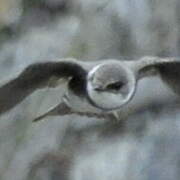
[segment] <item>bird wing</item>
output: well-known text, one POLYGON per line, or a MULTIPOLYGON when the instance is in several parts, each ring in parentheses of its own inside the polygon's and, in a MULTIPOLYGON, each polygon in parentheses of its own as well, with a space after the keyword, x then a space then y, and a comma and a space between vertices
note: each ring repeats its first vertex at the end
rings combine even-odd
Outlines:
POLYGON ((146 56, 148 57, 144 57, 137 61, 132 62, 131 65, 134 69, 134 70, 137 74, 137 78, 143 78, 147 76, 154 75, 159 75, 162 79, 176 94, 180 95, 180 58, 174 57, 164 57, 166 58, 160 57, 155 57, 157 56, 152 57, 146 56))
POLYGON ((22 101, 28 96, 36 90, 39 89, 44 88, 48 86, 53 86, 53 82, 54 83, 55 83, 60 79, 65 78, 66 82, 67 82, 69 78, 74 77, 78 77, 76 78, 86 76, 87 73, 90 68, 95 65, 91 63, 91 67, 88 63, 74 59, 65 58, 67 59, 62 59, 55 61, 44 62, 36 63, 29 65, 20 73, 15 77, 12 78, 0 85, 0 114, 4 113, 11 109, 21 102, 22 101))
POLYGON ((30 65, 20 74, 19 78, 24 79, 27 81, 24 83, 30 83, 31 87, 44 88, 44 86, 48 86, 49 80, 53 82, 49 85, 53 87, 59 79, 64 79, 67 81, 69 78, 74 77, 79 77, 86 76, 87 70, 86 65, 87 64, 83 62, 75 59, 65 58, 56 61, 42 62, 35 63, 30 65))
POLYGON ((141 78, 151 75, 156 74, 156 72, 158 72, 162 73, 163 69, 164 71, 169 70, 172 74, 176 68, 179 72, 180 68, 180 58, 174 57, 164 57, 150 56, 146 56, 136 61, 131 62, 132 65, 134 70, 138 75, 141 78))

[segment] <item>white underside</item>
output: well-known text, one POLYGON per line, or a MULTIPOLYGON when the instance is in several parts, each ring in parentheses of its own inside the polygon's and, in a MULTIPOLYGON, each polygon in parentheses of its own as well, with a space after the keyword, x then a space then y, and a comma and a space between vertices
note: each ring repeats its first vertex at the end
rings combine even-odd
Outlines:
POLYGON ((63 98, 63 100, 73 111, 78 112, 84 112, 101 113, 103 112, 99 109, 91 105, 87 99, 86 98, 82 98, 74 94, 73 92, 69 91, 66 93, 66 97, 68 98, 63 98))

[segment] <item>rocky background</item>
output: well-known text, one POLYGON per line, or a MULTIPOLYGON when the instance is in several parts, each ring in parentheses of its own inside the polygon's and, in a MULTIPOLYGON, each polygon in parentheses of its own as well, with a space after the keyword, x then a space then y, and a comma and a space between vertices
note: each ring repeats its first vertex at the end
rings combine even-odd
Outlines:
MULTIPOLYGON (((127 180, 180 180, 180 107, 179 98, 165 86, 159 78, 143 79, 139 84, 136 95, 132 102, 121 110, 122 112, 131 107, 132 112, 118 123, 92 118, 80 117, 75 115, 60 117, 52 117, 36 124, 32 124, 32 119, 60 101, 63 90, 62 86, 55 89, 45 89, 34 93, 23 102, 9 112, 0 117, 0 180, 127 180)), ((109 58, 125 59, 130 58, 138 58, 145 55, 174 56, 180 56, 180 0, 174 0, 98 0, 0 0, 0 78, 1 82, 16 75, 24 67, 31 63, 44 60, 51 60, 64 57, 75 57, 85 61, 109 58)))

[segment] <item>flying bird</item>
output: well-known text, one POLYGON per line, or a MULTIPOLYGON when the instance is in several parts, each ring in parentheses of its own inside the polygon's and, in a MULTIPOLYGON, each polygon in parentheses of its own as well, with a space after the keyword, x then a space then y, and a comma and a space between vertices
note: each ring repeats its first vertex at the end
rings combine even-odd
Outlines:
POLYGON ((113 115, 113 117, 119 119, 118 110, 132 99, 136 91, 138 81, 144 77, 148 77, 153 75, 157 75, 161 77, 163 81, 167 83, 171 87, 173 91, 180 95, 180 59, 172 57, 165 58, 155 57, 151 57, 147 56, 142 58, 138 60, 122 60, 110 59, 99 61, 91 62, 87 62, 80 61, 75 59, 66 61, 66 59, 62 60, 62 68, 66 73, 57 78, 66 78, 67 84, 67 89, 60 103, 51 108, 46 112, 38 117, 34 119, 34 122, 38 121, 48 116, 64 115, 69 114, 74 114, 85 115, 91 117, 95 116, 100 118, 104 118, 109 115, 113 115))

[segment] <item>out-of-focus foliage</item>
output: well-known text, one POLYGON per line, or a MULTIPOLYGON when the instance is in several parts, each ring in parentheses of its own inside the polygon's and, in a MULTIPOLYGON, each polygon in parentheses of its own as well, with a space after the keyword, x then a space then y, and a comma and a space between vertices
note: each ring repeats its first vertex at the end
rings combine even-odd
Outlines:
MULTIPOLYGON (((80 180, 104 180, 108 179, 117 180, 142 180, 146 179, 161 180, 180 180, 180 113, 177 98, 159 79, 150 79, 139 83, 137 92, 135 97, 128 107, 123 107, 122 112, 130 108, 135 112, 131 114, 125 120, 119 123, 114 123, 91 118, 72 116, 56 117, 47 119, 37 124, 32 124, 32 119, 40 113, 45 111, 51 106, 60 101, 63 90, 62 86, 55 89, 47 89, 36 92, 19 105, 0 118, 0 179, 5 180, 57 180, 61 179, 80 180)), ((34 62, 72 56, 84 60, 94 60, 106 58, 116 58, 120 59, 139 57, 145 55, 179 56, 180 48, 180 0, 128 0, 30 0, 0 0, 0 81, 17 75, 22 68, 34 62)))

